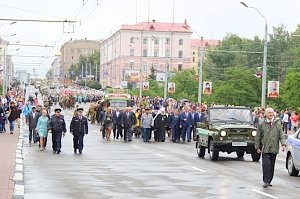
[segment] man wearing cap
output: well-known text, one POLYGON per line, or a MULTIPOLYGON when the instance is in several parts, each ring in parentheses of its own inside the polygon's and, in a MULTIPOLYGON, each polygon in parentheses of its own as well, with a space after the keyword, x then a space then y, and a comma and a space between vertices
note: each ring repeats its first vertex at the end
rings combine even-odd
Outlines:
POLYGON ((65 136, 66 130, 66 126, 65 122, 64 117, 65 116, 61 115, 61 109, 59 108, 57 108, 53 111, 55 111, 55 114, 51 116, 49 126, 49 130, 50 134, 52 131, 52 143, 53 153, 55 153, 59 154, 61 151, 61 142, 62 136, 65 136))
POLYGON ((83 141, 84 135, 88 134, 88 123, 87 118, 82 115, 83 109, 84 108, 77 108, 77 113, 72 119, 70 126, 70 133, 73 134, 73 146, 75 155, 77 153, 77 149, 79 150, 79 154, 82 154, 83 146, 83 141))

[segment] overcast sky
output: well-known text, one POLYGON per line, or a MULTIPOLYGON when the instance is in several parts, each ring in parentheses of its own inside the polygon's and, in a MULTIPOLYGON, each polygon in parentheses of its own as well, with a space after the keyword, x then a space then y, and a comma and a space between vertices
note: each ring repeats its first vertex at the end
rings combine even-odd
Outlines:
MULTIPOLYGON (((243 37, 252 38, 257 35, 262 38, 264 34, 264 19, 253 9, 248 9, 241 5, 239 0, 125 0, 85 0, 81 0, 3 0, 0 3, 0 8, 1 18, 30 19, 61 20, 76 20, 75 33, 63 33, 63 28, 66 31, 73 30, 69 24, 55 23, 38 23, 18 22, 12 25, 7 25, 5 21, 0 21, 0 36, 12 43, 32 44, 53 45, 53 48, 44 48, 13 46, 9 46, 9 54, 16 55, 13 59, 16 69, 26 69, 30 72, 34 66, 34 63, 43 63, 38 69, 38 74, 45 74, 50 66, 54 58, 63 43, 71 38, 76 39, 84 38, 97 40, 106 38, 119 29, 122 24, 134 24, 135 22, 148 21, 148 18, 161 22, 172 22, 173 18, 173 1, 174 3, 174 10, 175 22, 183 22, 186 18, 191 28, 206 39, 222 39, 228 33, 236 33, 243 37), (25 55, 34 56, 45 56, 44 58, 40 57, 20 57, 25 55), (12 37, 6 35, 18 34, 12 37)), ((246 3, 259 9, 268 20, 269 32, 272 32, 272 27, 281 24, 286 25, 288 31, 294 31, 300 22, 300 0, 245 0, 246 3)), ((192 37, 197 38, 196 33, 192 37)))

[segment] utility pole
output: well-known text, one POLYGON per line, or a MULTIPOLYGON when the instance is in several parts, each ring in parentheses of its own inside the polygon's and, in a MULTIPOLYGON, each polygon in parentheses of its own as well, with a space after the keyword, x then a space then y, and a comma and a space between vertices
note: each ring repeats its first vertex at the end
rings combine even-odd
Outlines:
POLYGON ((81 78, 83 81, 83 62, 81 65, 81 78))
POLYGON ((203 73, 202 75, 203 71, 203 64, 204 54, 203 41, 203 37, 201 37, 201 42, 200 53, 199 51, 200 55, 199 66, 198 83, 198 102, 201 106, 202 98, 202 83, 203 73))
POLYGON ((169 69, 169 55, 167 55, 167 59, 165 69, 165 78, 164 93, 164 99, 166 100, 167 99, 167 95, 168 83, 169 69))
POLYGON ((96 70, 95 77, 95 81, 98 81, 98 66, 96 62, 96 70))
POLYGON ((85 88, 87 85, 87 62, 84 63, 86 64, 85 71, 85 88))

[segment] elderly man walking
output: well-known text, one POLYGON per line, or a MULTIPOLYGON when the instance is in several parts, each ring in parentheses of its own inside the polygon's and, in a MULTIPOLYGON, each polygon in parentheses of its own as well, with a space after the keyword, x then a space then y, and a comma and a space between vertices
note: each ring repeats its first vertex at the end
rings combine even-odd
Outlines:
POLYGON ((257 130, 257 134, 255 142, 255 148, 258 154, 262 153, 262 159, 263 181, 264 183, 263 186, 265 188, 269 187, 267 186, 272 186, 271 183, 272 180, 274 175, 274 170, 276 157, 279 151, 279 141, 281 144, 283 152, 285 149, 285 140, 283 132, 281 126, 280 121, 274 121, 274 110, 271 108, 267 108, 265 112, 265 116, 266 116, 265 120, 260 124, 258 126, 257 130))

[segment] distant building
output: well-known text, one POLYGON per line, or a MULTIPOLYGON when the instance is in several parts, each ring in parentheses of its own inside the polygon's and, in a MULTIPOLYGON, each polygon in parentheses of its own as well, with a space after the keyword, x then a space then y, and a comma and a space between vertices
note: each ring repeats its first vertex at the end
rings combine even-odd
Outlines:
POLYGON ((51 75, 52 80, 58 80, 60 73, 60 58, 54 58, 56 59, 52 62, 51 67, 52 74, 51 75))
POLYGON ((30 73, 29 73, 25 70, 17 70, 16 73, 16 79, 20 81, 21 84, 29 84, 30 78, 30 73))
POLYGON ((191 29, 187 22, 181 23, 164 23, 153 21, 151 22, 143 22, 132 25, 122 25, 120 30, 119 30, 110 37, 102 42, 100 48, 100 83, 104 86, 110 86, 115 87, 120 86, 123 81, 135 83, 141 78, 144 80, 150 73, 151 66, 158 71, 165 72, 168 65, 169 67, 168 71, 180 71, 191 67, 190 61, 191 41, 191 29), (140 71, 142 71, 142 75, 140 75, 140 71))
POLYGON ((7 53, 7 49, 9 42, 1 39, 0 37, 0 83, 4 89, 5 90, 11 82, 13 73, 13 65, 11 57, 7 53))
POLYGON ((205 49, 211 48, 216 46, 222 42, 219 40, 209 40, 203 39, 201 42, 201 39, 191 39, 191 56, 190 54, 191 60, 191 67, 196 69, 198 66, 200 58, 200 50, 202 46, 205 49))
POLYGON ((100 45, 100 41, 81 39, 83 40, 71 40, 67 42, 61 47, 60 54, 60 77, 66 77, 68 68, 73 64, 74 64, 78 63, 80 56, 85 56, 93 54, 96 50, 99 50, 100 45))

